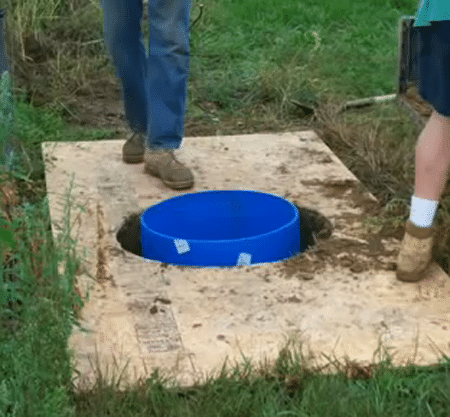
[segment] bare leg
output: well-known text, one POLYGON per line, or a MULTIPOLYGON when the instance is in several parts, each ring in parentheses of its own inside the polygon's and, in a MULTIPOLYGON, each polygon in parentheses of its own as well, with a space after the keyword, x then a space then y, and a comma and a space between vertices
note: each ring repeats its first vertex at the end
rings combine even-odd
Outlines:
POLYGON ((416 146, 415 171, 415 196, 424 199, 435 200, 439 200, 441 194, 447 181, 447 177, 450 161, 450 117, 442 116, 434 110, 426 126, 420 135, 416 146))

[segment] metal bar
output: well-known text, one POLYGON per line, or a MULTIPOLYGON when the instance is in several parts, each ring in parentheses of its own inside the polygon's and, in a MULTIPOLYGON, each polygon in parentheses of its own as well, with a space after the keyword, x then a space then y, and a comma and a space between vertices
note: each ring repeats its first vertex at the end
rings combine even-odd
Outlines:
POLYGON ((367 98, 359 99, 347 102, 341 107, 340 111, 343 111, 353 107, 362 107, 374 104, 374 103, 381 102, 389 101, 395 99, 397 96, 397 94, 390 94, 392 95, 376 96, 367 98))

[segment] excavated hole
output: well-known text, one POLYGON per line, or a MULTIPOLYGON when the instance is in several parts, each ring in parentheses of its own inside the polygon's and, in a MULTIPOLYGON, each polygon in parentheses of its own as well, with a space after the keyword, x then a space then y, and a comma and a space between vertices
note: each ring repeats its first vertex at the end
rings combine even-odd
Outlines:
MULTIPOLYGON (((327 239, 331 236, 333 229, 332 223, 324 216, 315 210, 303 207, 294 204, 300 212, 301 226, 301 247, 303 243, 306 250, 316 245, 318 239, 327 239)), ((137 213, 133 213, 126 218, 116 235, 117 240, 123 249, 138 256, 142 256, 141 238, 140 221, 140 217, 143 211, 137 213)))
MULTIPOLYGON (((301 225, 301 235, 306 247, 304 251, 282 262, 274 264, 276 272, 287 279, 296 278, 304 280, 311 280, 328 266, 346 269, 354 279, 364 275, 365 271, 372 270, 395 271, 400 241, 403 237, 404 231, 404 225, 393 226, 390 222, 384 223, 378 232, 362 229, 358 231, 352 230, 348 236, 339 236, 332 233, 336 230, 344 233, 356 223, 360 223, 362 218, 375 216, 379 221, 385 217, 383 208, 378 201, 374 200, 363 186, 355 181, 332 179, 324 181, 302 181, 303 185, 315 188, 323 197, 341 200, 353 208, 359 208, 362 212, 358 214, 343 213, 333 219, 333 224, 325 217, 315 210, 299 206, 294 198, 291 202, 298 208, 302 220, 301 225)), ((123 223, 116 235, 118 241, 123 249, 141 257, 140 232, 140 213, 132 213, 123 223)), ((179 269, 184 269, 189 267, 182 265, 175 265, 179 269)), ((291 194, 287 193, 283 198, 289 198, 291 194)), ((168 263, 163 263, 160 267, 167 267, 168 263)))

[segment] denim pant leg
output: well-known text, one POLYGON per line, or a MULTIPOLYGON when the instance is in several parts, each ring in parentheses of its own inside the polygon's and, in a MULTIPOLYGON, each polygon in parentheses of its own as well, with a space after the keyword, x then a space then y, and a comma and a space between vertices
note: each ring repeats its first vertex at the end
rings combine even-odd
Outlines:
POLYGON ((148 89, 148 125, 147 146, 154 149, 161 148, 168 148, 175 149, 180 147, 184 135, 185 125, 185 112, 187 101, 187 93, 190 59, 190 22, 191 0, 148 0, 148 16, 150 40, 149 45, 147 89, 148 89))
POLYGON ((147 74, 147 60, 145 48, 142 40, 141 23, 143 8, 142 0, 100 0, 104 11, 104 37, 106 47, 112 58, 116 71, 116 76, 120 79, 122 86, 121 94, 125 109, 125 115, 132 131, 143 133, 147 132, 147 123, 148 95, 145 89, 147 74))

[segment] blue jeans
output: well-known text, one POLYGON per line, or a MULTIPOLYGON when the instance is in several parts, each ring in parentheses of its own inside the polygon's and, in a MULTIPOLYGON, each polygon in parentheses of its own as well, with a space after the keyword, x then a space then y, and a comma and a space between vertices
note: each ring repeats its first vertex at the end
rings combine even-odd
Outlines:
POLYGON ((115 66, 117 77, 121 82, 126 118, 132 131, 146 134, 146 147, 153 149, 179 149, 184 136, 185 122, 185 111, 187 100, 187 86, 189 74, 190 54, 190 0, 148 0, 149 44, 148 55, 142 39, 141 21, 143 14, 143 0, 101 0, 104 13, 104 37, 106 46, 115 66))

